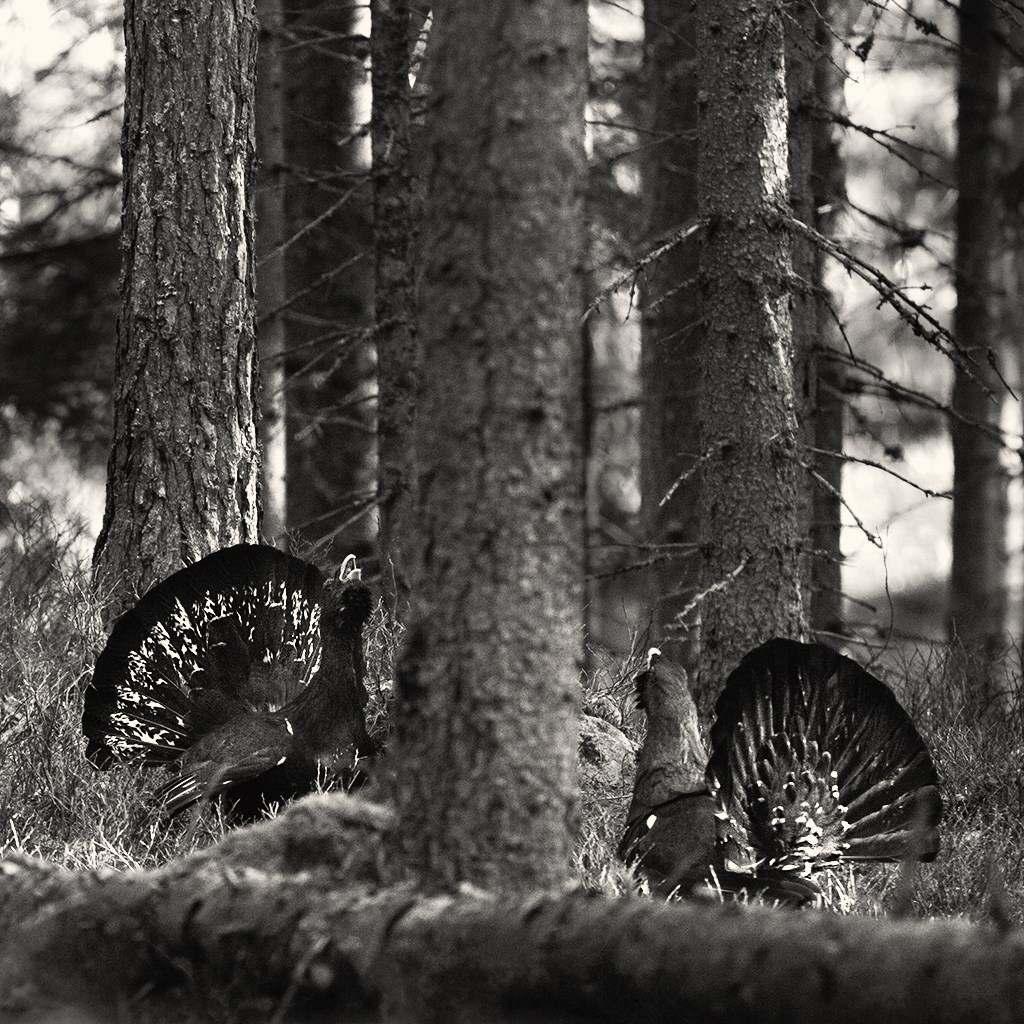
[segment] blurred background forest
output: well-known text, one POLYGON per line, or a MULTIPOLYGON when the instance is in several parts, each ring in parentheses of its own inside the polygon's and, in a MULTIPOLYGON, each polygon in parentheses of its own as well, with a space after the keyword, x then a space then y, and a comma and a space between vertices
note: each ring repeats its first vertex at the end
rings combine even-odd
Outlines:
MULTIPOLYGON (((102 518, 104 466, 109 444, 119 250, 120 128, 123 99, 122 4, 109 0, 0 0, 0 544, 0 557, 24 553, 87 560, 102 518)), ((288 399, 288 529, 304 551, 370 554, 373 535, 375 353, 365 335, 373 314, 369 150, 368 12, 364 5, 289 0, 281 33, 286 89, 282 164, 260 170, 259 190, 283 186, 287 281, 285 374, 288 399)), ((850 349, 863 364, 844 380, 846 453, 882 464, 939 496, 931 497, 874 466, 849 461, 843 475, 842 585, 845 629, 871 642, 893 634, 919 642, 945 639, 951 557, 950 522, 953 462, 947 409, 954 371, 949 360, 919 341, 868 284, 832 263, 825 271, 850 349)), ((656 240, 648 237, 640 179, 646 152, 659 144, 643 86, 644 14, 640 0, 593 0, 591 7, 591 83, 588 134, 591 168, 589 293, 606 296, 587 319, 589 600, 592 638, 614 649, 628 648, 631 629, 645 625, 637 547, 640 536, 639 369, 642 275, 628 273, 656 240)), ((836 115, 847 182, 831 234, 950 325, 957 300, 952 278, 958 36, 956 8, 948 2, 850 3, 840 34, 846 110, 836 115)), ((1019 636, 1022 545, 1019 403, 1003 405, 1003 464, 1010 484, 1007 541, 1008 635, 1019 636)), ((1007 34, 1000 96, 1004 151, 1012 157, 1024 59, 1007 34)), ((1003 375, 1018 394, 1019 312, 1012 301, 1001 303, 998 344, 1003 375)), ((1017 256, 1006 232, 1006 295, 1017 256)), ((1024 23, 1024 15, 1006 3, 1005 24, 1024 23)))

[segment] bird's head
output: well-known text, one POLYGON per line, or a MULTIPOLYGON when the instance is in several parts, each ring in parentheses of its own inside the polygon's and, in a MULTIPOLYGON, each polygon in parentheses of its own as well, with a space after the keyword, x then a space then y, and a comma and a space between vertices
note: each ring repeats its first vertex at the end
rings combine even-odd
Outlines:
POLYGON ((336 578, 327 580, 324 586, 321 611, 321 631, 331 633, 340 638, 361 638, 362 629, 371 611, 371 595, 369 589, 363 581, 361 570, 357 567, 355 555, 349 555, 343 562, 336 578))
POLYGON ((638 704, 647 716, 646 736, 638 758, 638 781, 636 794, 645 789, 641 802, 656 803, 680 794, 704 789, 704 774, 707 757, 700 731, 697 711, 690 693, 686 670, 663 656, 658 648, 651 648, 647 656, 646 667, 639 672, 635 680, 638 704))
POLYGON ((683 668, 663 657, 660 648, 651 647, 647 654, 645 667, 638 672, 635 681, 637 703, 641 710, 650 715, 652 711, 663 707, 672 708, 683 708, 691 701, 687 673, 683 668))

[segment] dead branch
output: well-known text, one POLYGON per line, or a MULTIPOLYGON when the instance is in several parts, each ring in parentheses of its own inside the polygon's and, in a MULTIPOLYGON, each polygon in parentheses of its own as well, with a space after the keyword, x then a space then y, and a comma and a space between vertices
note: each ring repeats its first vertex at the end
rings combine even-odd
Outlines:
POLYGON ((749 563, 751 555, 747 554, 741 560, 738 565, 722 578, 711 584, 693 597, 665 628, 667 632, 684 632, 690 629, 685 620, 690 613, 712 594, 721 592, 730 586, 733 581, 742 573, 749 563))
POLYGON ((703 221, 698 218, 689 222, 673 233, 669 238, 635 261, 630 268, 601 290, 588 304, 583 314, 584 320, 609 296, 627 284, 634 285, 638 276, 647 266, 697 233, 703 226, 703 221))
POLYGON ((811 465, 803 460, 796 458, 797 463, 810 474, 817 483, 835 497, 851 516, 857 526, 864 535, 875 547, 882 549, 883 545, 881 539, 869 529, 863 521, 856 513, 840 491, 811 465))
POLYGON ((920 493, 929 498, 942 498, 952 500, 952 491, 935 491, 925 487, 879 462, 865 457, 855 456, 845 452, 823 449, 805 444, 804 450, 820 455, 844 461, 862 464, 880 470, 920 492, 920 493))
MULTIPOLYGON (((906 294, 906 289, 890 279, 873 265, 861 259, 834 241, 783 211, 779 211, 776 215, 781 222, 797 234, 806 238, 850 272, 860 277, 876 291, 882 303, 890 306, 910 328, 912 332, 960 367, 991 395, 991 391, 983 377, 979 375, 980 365, 973 355, 961 347, 951 333, 928 310, 926 306, 909 298, 906 294)), ((986 361, 999 376, 994 354, 989 349, 985 354, 986 361)))

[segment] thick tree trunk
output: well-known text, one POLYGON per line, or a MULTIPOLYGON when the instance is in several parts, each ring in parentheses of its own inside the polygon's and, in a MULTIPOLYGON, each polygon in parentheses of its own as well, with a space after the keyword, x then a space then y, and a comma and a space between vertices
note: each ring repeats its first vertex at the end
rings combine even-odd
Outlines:
POLYGON ((870 1020, 948 1024, 965 1021, 1018 1022, 1024 1014, 1024 939, 1019 932, 1002 935, 960 923, 919 923, 630 899, 611 901, 575 894, 506 902, 478 894, 416 898, 406 889, 380 890, 380 854, 391 820, 387 811, 338 795, 303 800, 278 820, 229 836, 220 846, 158 871, 142 874, 67 873, 25 858, 0 864, 0 1021, 142 1021, 239 1019, 381 1021, 422 1024, 615 1022, 645 1024, 670 1021, 857 1024, 870 1020))
POLYGON ((709 591, 702 607, 700 702, 717 689, 744 652, 773 635, 800 637, 804 629, 800 572, 801 483, 796 455, 798 440, 793 387, 793 347, 789 297, 792 269, 789 237, 778 214, 788 208, 787 120, 782 15, 773 0, 759 0, 739 5, 702 5, 698 10, 698 53, 700 57, 700 213, 707 226, 699 274, 706 331, 701 383, 701 451, 709 454, 702 483, 701 510, 704 589, 709 591))
POLYGON ((288 218, 288 344, 293 353, 289 359, 289 523, 303 540, 332 542, 336 557, 353 550, 362 557, 371 554, 376 469, 373 418, 373 345, 364 333, 372 321, 373 249, 370 182, 362 144, 367 127, 357 123, 357 91, 365 80, 366 40, 357 36, 358 4, 317 0, 290 0, 285 6, 287 32, 291 36, 285 56, 288 113, 285 140, 289 175, 286 199, 288 218))
POLYGON ((222 546, 256 539, 259 464, 253 392, 255 364, 251 202, 249 192, 253 159, 256 20, 252 1, 202 0, 184 8, 154 0, 127 0, 125 12, 126 92, 122 150, 124 167, 121 302, 117 331, 114 436, 108 471, 106 510, 94 557, 94 576, 109 617, 117 614, 160 578, 222 546))
MULTIPOLYGON (((969 420, 999 426, 1002 387, 988 367, 988 351, 997 350, 994 279, 1000 237, 997 168, 997 129, 1000 45, 994 31, 996 27, 995 7, 989 0, 963 0, 959 10, 961 27, 957 169, 959 196, 956 219, 957 241, 955 268, 958 299, 953 328, 960 348, 973 357, 972 376, 960 367, 956 370, 952 401, 954 410, 969 420)), ((999 461, 999 441, 962 420, 951 421, 954 462, 950 635, 983 660, 984 668, 974 665, 980 703, 987 705, 995 696, 995 660, 1006 646, 1006 541, 1007 497, 1006 476, 999 461)))
MULTIPOLYGON (((645 540, 652 545, 665 545, 647 575, 647 599, 653 613, 654 638, 667 657, 691 669, 696 650, 697 608, 685 623, 677 620, 699 589, 700 565, 697 548, 700 477, 698 405, 701 353, 704 333, 697 285, 698 251, 696 238, 672 249, 652 265, 644 306, 641 342, 642 437, 641 442, 641 487, 645 540)), ((647 76, 652 99, 652 129, 656 143, 650 147, 645 179, 650 199, 647 234, 653 240, 683 226, 697 215, 697 72, 695 15, 690 4, 666 0, 648 0, 645 6, 647 76)))
POLYGON ((281 0, 258 0, 260 35, 257 86, 256 129, 260 172, 256 194, 256 248, 260 264, 257 280, 258 312, 258 334, 262 387, 260 397, 261 416, 259 425, 262 461, 262 505, 261 536, 270 543, 282 543, 287 525, 287 410, 284 354, 287 346, 284 313, 287 296, 284 245, 286 234, 284 166, 285 162, 284 139, 285 114, 282 45, 283 16, 281 0))
POLYGON ((584 250, 582 211, 585 169, 582 132, 587 72, 587 5, 576 0, 496 1, 455 0, 434 10, 430 105, 428 112, 420 324, 423 360, 416 440, 421 548, 414 592, 430 612, 414 626, 398 688, 400 820, 397 856, 430 889, 465 881, 500 891, 560 885, 567 877, 575 798, 575 705, 581 656, 581 591, 579 266, 584 250))
MULTIPOLYGON (((844 112, 845 50, 850 12, 846 0, 818 4, 817 38, 818 58, 815 68, 815 88, 818 112, 813 122, 812 184, 814 200, 814 227, 826 237, 832 237, 845 193, 845 171, 839 148, 839 131, 827 114, 844 112)), ((829 487, 811 479, 812 496, 810 542, 811 554, 809 617, 812 630, 839 634, 843 633, 841 522, 842 459, 826 457, 810 461, 829 487)), ((820 449, 838 452, 843 450, 844 432, 843 370, 840 363, 821 351, 812 354, 815 385, 814 399, 810 413, 813 445, 820 449)), ((836 300, 826 292, 825 257, 819 246, 814 249, 813 280, 818 298, 818 335, 811 344, 825 350, 842 344, 834 312, 828 305, 836 300)))
POLYGON ((413 434, 418 366, 414 276, 411 260, 413 235, 413 196, 410 143, 410 10, 408 0, 371 0, 371 30, 373 103, 371 128, 373 157, 375 262, 375 300, 378 382, 377 417, 378 461, 378 548, 384 589, 393 610, 400 614, 408 604, 410 567, 406 553, 416 526, 414 516, 415 474, 413 459, 413 434))

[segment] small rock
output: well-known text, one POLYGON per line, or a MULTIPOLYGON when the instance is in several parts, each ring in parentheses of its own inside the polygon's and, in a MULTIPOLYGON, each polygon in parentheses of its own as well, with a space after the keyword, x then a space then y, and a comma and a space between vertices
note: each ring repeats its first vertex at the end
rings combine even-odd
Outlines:
POLYGON ((603 719, 583 713, 580 720, 579 743, 579 769, 581 786, 601 792, 619 792, 630 786, 635 766, 635 746, 620 729, 603 719))

